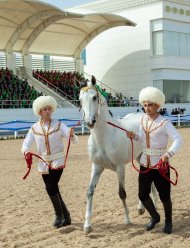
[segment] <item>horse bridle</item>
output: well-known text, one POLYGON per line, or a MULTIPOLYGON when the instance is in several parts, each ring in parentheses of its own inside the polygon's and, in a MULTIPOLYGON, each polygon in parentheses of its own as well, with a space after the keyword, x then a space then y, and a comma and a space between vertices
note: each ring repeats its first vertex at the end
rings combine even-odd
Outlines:
MULTIPOLYGON (((100 116, 100 106, 102 106, 106 104, 106 99, 105 102, 102 103, 101 100, 100 96, 101 92, 95 87, 91 86, 86 86, 80 89, 85 92, 86 92, 90 89, 92 89, 96 91, 97 93, 98 106, 97 109, 98 107, 97 112, 97 116, 100 116)), ((85 118, 85 113, 83 110, 83 122, 85 118)), ((82 106, 80 103, 79 111, 81 110, 82 106)))

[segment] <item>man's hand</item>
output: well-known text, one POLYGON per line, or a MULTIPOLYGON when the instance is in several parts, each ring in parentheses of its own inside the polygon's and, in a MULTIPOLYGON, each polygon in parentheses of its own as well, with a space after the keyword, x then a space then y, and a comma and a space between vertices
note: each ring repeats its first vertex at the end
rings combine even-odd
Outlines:
POLYGON ((30 159, 30 152, 29 151, 25 151, 24 154, 26 158, 26 159, 30 159))
POLYGON ((128 138, 130 138, 134 139, 135 137, 135 133, 130 131, 126 131, 126 134, 128 138))
POLYGON ((166 163, 167 161, 168 163, 168 157, 165 155, 164 154, 161 158, 162 162, 166 163))
POLYGON ((73 137, 75 135, 74 130, 72 127, 70 130, 70 137, 73 137))

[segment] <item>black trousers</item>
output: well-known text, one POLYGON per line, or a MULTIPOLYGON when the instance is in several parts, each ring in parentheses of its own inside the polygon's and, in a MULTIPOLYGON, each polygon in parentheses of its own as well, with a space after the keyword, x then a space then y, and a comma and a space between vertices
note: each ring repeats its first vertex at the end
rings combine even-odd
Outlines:
MULTIPOLYGON (((149 195, 151 191, 151 185, 153 181, 159 194, 160 199, 163 203, 167 202, 170 198, 171 190, 171 186, 170 182, 165 179, 159 172, 157 169, 152 169, 147 173, 141 174, 143 173, 139 173, 139 199, 142 201, 146 201, 149 197, 149 195)), ((147 170, 146 169, 145 167, 141 166, 140 165, 140 170, 143 171, 147 170)), ((170 171, 168 170, 167 174, 166 174, 169 179, 170 177, 170 171)))
POLYGON ((49 174, 42 174, 42 177, 45 184, 46 190, 48 194, 48 195, 52 196, 58 193, 59 192, 59 188, 58 184, 60 179, 63 172, 63 169, 55 170, 51 170, 53 169, 49 168, 49 174))

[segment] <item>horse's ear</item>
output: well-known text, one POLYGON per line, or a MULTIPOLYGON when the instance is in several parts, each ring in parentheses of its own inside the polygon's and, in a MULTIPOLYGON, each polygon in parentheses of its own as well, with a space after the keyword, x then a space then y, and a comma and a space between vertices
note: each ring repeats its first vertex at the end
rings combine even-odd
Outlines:
POLYGON ((92 75, 91 80, 92 85, 94 86, 96 83, 96 79, 94 75, 92 75))

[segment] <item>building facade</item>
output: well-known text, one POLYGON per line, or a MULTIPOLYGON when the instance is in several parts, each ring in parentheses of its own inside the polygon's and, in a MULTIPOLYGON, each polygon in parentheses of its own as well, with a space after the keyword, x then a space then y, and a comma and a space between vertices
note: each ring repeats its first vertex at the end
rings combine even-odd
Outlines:
POLYGON ((175 103, 190 103, 190 0, 104 0, 94 2, 94 3, 77 7, 75 10, 79 10, 83 9, 92 11, 112 13, 128 18, 137 24, 136 27, 119 27, 106 31, 95 38, 86 48, 86 64, 84 69, 87 73, 95 75, 99 79, 113 88, 121 92, 128 97, 138 98, 139 91, 144 87, 149 86, 154 86, 162 90, 166 96, 166 102, 175 103))

